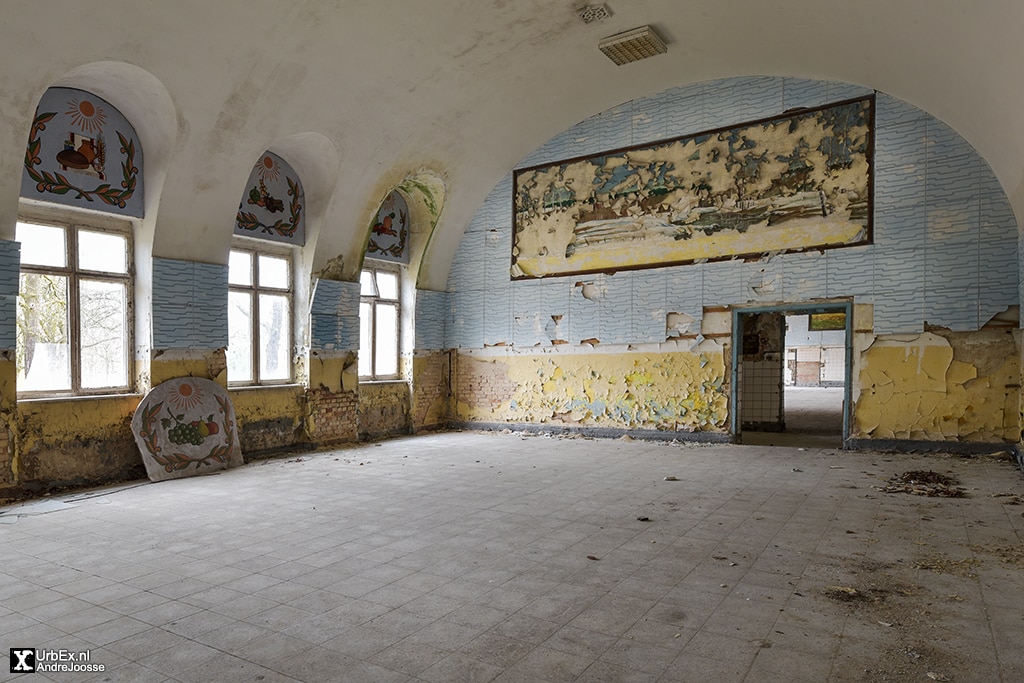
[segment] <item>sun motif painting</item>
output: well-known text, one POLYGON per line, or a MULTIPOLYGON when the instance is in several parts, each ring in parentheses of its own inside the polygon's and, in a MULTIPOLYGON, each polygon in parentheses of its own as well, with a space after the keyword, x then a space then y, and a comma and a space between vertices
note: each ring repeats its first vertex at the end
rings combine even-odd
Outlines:
POLYGON ((32 124, 25 156, 21 195, 53 202, 139 217, 143 216, 142 177, 142 150, 133 127, 112 105, 91 93, 71 88, 49 88, 40 100, 32 124))
POLYGON ((200 474, 243 464, 237 434, 234 411, 227 391, 213 381, 200 378, 187 377, 170 380, 157 385, 141 402, 132 420, 132 426, 149 478, 154 481, 200 474))
POLYGON ((870 242, 872 209, 873 96, 651 144, 519 170, 514 173, 512 278, 531 278, 651 267, 740 256, 850 246, 870 242))
POLYGON ((203 400, 203 392, 200 386, 196 383, 187 380, 176 384, 168 388, 169 400, 176 409, 181 410, 190 410, 201 404, 203 400))
POLYGON ((305 244, 304 195, 297 173, 280 157, 267 150, 253 166, 247 184, 247 192, 240 204, 236 217, 235 234, 298 245, 305 244))

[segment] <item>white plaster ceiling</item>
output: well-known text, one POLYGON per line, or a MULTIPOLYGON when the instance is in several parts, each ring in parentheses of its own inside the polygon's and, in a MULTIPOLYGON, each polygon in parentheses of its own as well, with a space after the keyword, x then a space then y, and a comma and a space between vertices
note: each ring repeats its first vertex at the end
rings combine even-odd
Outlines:
POLYGON ((1020 217, 1024 215, 1024 79, 1023 3, 1016 0, 719 0, 702 4, 672 0, 609 0, 612 18, 586 25, 575 16, 575 0, 136 0, 55 0, 4 6, 0 32, 0 238, 12 239, 24 146, 37 99, 50 84, 85 86, 118 105, 138 125, 145 147, 156 256, 226 263, 233 219, 250 167, 265 148, 281 152, 305 177, 316 268, 341 253, 351 275, 370 220, 383 196, 407 175, 425 170, 440 174, 447 187, 446 203, 423 266, 421 286, 443 290, 451 258, 466 226, 489 191, 513 165, 549 137, 591 115, 627 100, 684 84, 731 76, 779 75, 853 82, 897 96, 945 121, 973 144, 992 166, 1020 217), (652 24, 668 43, 668 54, 618 67, 597 51, 599 38, 644 24, 652 24))

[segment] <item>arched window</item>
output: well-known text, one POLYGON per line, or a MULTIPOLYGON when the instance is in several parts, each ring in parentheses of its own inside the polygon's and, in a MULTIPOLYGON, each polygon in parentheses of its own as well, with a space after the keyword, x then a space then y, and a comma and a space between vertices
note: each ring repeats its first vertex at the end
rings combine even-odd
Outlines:
POLYGON ((361 378, 369 380, 398 379, 401 373, 400 354, 402 290, 401 282, 402 270, 409 261, 409 209, 403 195, 393 190, 380 205, 370 230, 363 269, 360 275, 360 341, 358 371, 361 378))
POLYGON ((19 395, 86 394, 121 392, 132 389, 133 355, 132 313, 134 282, 132 218, 142 216, 142 149, 133 127, 110 103, 88 92, 67 88, 51 88, 41 97, 30 131, 25 160, 21 194, 23 202, 15 232, 22 253, 17 314, 17 378, 19 395))
POLYGON ((299 176, 284 159, 268 151, 264 153, 253 167, 236 217, 233 246, 229 257, 228 344, 227 355, 229 384, 244 385, 283 383, 293 380, 292 361, 294 250, 305 243, 304 196, 299 176))

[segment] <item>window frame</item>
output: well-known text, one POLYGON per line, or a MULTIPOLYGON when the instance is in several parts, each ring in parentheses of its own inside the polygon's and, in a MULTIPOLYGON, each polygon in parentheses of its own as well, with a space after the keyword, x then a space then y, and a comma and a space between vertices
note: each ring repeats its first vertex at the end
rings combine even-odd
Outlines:
POLYGON ((236 241, 229 250, 228 305, 230 306, 231 293, 247 293, 250 298, 251 324, 249 332, 250 338, 249 358, 251 363, 252 375, 250 379, 240 380, 232 380, 229 365, 227 385, 231 388, 289 385, 295 382, 296 370, 293 358, 293 353, 295 334, 295 255, 293 250, 285 248, 273 248, 258 244, 243 243, 236 241), (287 369, 287 376, 279 379, 263 379, 260 375, 261 364, 260 323, 259 303, 261 294, 287 297, 288 304, 287 337, 285 344, 287 369), (259 284, 259 256, 286 260, 287 288, 280 288, 259 284), (250 257, 250 285, 232 284, 230 274, 230 253, 247 253, 250 257))
MULTIPOLYGON (((358 374, 359 380, 369 382, 400 381, 404 379, 401 360, 402 356, 402 309, 403 305, 402 286, 402 267, 398 264, 391 264, 387 262, 365 259, 360 272, 360 325, 363 325, 361 309, 364 304, 370 305, 369 339, 370 365, 371 374, 358 374), (377 372, 377 305, 395 306, 396 326, 395 361, 396 373, 382 374, 377 372), (380 297, 376 275, 381 272, 394 275, 396 279, 396 297, 392 299, 380 297), (364 272, 371 272, 375 293, 367 295, 362 293, 362 280, 364 272)), ((364 352, 360 345, 359 353, 364 352)), ((359 338, 362 342, 362 333, 359 338)))
MULTIPOLYGON (((134 232, 132 223, 115 217, 85 216, 42 216, 31 213, 19 213, 17 223, 56 228, 63 230, 65 262, 64 267, 27 264, 19 260, 19 279, 18 298, 21 298, 21 276, 25 274, 56 275, 67 279, 66 297, 68 310, 66 335, 68 340, 70 389, 58 389, 22 390, 17 378, 20 373, 16 359, 15 368, 18 400, 121 395, 135 391, 135 290, 136 284, 134 232), (105 387, 82 388, 81 280, 122 284, 125 296, 124 318, 125 384, 105 387), (84 232, 116 235, 125 239, 125 273, 120 273, 83 268, 79 263, 79 233, 84 232)), ((19 350, 16 343, 16 357, 19 350)))

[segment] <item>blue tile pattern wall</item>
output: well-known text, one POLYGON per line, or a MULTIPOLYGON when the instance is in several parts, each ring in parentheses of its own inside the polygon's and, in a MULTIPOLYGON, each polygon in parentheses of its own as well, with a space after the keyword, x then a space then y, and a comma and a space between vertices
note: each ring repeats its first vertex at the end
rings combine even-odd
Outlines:
MULTIPOLYGON (((502 342, 519 347, 550 345, 558 336, 574 344, 591 337, 606 343, 639 343, 665 340, 665 316, 674 310, 700 319, 704 307, 775 301, 800 301, 830 297, 854 297, 856 302, 875 304, 875 333, 921 332, 926 324, 973 331, 999 312, 1019 302, 1018 228, 1012 209, 988 165, 962 137, 934 117, 892 96, 876 93, 874 244, 802 254, 782 254, 757 262, 731 261, 677 266, 623 273, 512 281, 509 275, 512 210, 512 173, 497 185, 471 221, 453 261, 448 283, 450 314, 443 325, 445 347, 479 347, 502 342), (584 298, 581 283, 594 287, 598 298, 584 298)), ((723 80, 685 86, 633 101, 594 116, 550 139, 518 164, 525 167, 769 117, 795 107, 813 107, 870 94, 870 90, 858 85, 776 77, 755 77, 723 80)), ((416 338, 433 347, 440 339, 435 322, 430 332, 416 338)))
POLYGON ((212 348, 226 347, 228 341, 227 306, 228 267, 220 265, 169 259, 153 258, 153 347, 157 349, 212 348))
POLYGON ((441 292, 426 290, 419 290, 416 294, 415 321, 415 349, 444 349, 446 320, 449 314, 449 295, 445 292, 441 292))
POLYGON ((14 241, 0 240, 0 349, 9 350, 16 348, 16 320, 20 265, 20 243, 14 241))
POLYGON ((311 348, 315 350, 334 350, 357 351, 359 347, 359 318, 360 286, 358 282, 347 282, 319 279, 316 283, 310 309, 311 323, 311 348))

